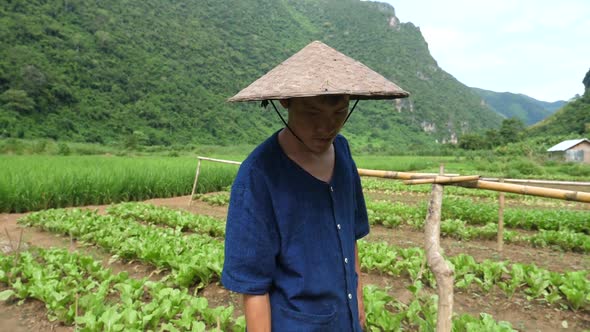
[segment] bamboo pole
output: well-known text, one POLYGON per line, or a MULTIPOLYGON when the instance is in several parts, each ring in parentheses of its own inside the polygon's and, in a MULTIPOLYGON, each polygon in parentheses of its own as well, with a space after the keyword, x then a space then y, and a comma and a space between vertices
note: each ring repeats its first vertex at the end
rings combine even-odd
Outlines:
MULTIPOLYGON (((483 189, 497 191, 551 198, 590 203, 590 193, 586 192, 547 188, 532 186, 528 186, 509 183, 500 183, 481 180, 464 182, 448 183, 448 184, 471 188, 483 189)), ((435 179, 437 176, 421 173, 402 172, 362 169, 358 168, 359 176, 365 176, 383 178, 408 180, 423 179, 435 179)), ((428 183, 432 183, 435 181, 429 181, 428 183)), ((451 174, 446 175, 451 177, 451 174)))
POLYGON ((215 162, 224 163, 228 164, 241 165, 241 162, 226 160, 212 158, 204 157, 198 157, 198 159, 203 160, 211 161, 215 162))
POLYGON ((405 184, 411 185, 418 184, 427 184, 431 183, 440 184, 449 184, 453 183, 464 182, 476 181, 481 177, 478 175, 474 175, 472 176, 437 176, 433 178, 420 179, 410 180, 406 180, 402 182, 405 184))
POLYGON ((504 182, 508 183, 521 184, 544 185, 557 185, 578 186, 590 186, 590 182, 582 182, 568 181, 548 180, 526 179, 511 179, 489 178, 485 178, 485 177, 480 180, 495 182, 500 182, 500 180, 504 180, 504 182))
POLYGON ((492 182, 479 180, 474 182, 460 183, 454 184, 456 185, 469 188, 474 188, 506 192, 543 197, 561 199, 571 201, 576 201, 590 203, 590 193, 585 192, 565 190, 548 188, 544 188, 532 186, 526 186, 513 184, 492 182))
POLYGON ((196 172, 193 186, 189 200, 188 206, 191 206, 193 201, 193 197, 195 193, 197 186, 199 174, 200 173, 201 161, 203 160, 221 163, 237 165, 241 165, 241 162, 211 158, 198 156, 197 159, 198 159, 198 163, 196 168, 196 172))
MULTIPOLYGON (((437 323, 436 332, 447 332, 451 331, 452 325, 453 301, 454 274, 453 270, 449 267, 441 253, 440 240, 440 230, 443 190, 443 185, 432 183, 432 189, 431 196, 428 207, 428 213, 425 224, 425 249, 427 261, 436 279, 438 295, 438 304, 437 323)), ((440 174, 443 174, 444 166, 440 165, 440 174)))
MULTIPOLYGON (((497 239, 498 251, 501 255, 503 251, 503 246, 504 240, 503 242, 504 226, 504 213, 505 193, 500 191, 499 196, 499 200, 498 221, 498 230, 497 239)), ((504 180, 500 179, 500 181, 502 184, 504 180)))
MULTIPOLYGON (((407 180, 418 179, 427 179, 436 177, 439 174, 431 173, 425 173, 403 172, 378 170, 375 170, 358 168, 358 172, 360 176, 365 176, 382 178, 397 179, 407 180)), ((449 176, 458 176, 458 174, 443 174, 449 176)))
POLYGON ((199 174, 200 172, 201 162, 201 158, 198 158, 198 164, 197 164, 195 177, 191 193, 189 200, 189 207, 192 205, 193 199, 194 194, 197 186, 199 174))

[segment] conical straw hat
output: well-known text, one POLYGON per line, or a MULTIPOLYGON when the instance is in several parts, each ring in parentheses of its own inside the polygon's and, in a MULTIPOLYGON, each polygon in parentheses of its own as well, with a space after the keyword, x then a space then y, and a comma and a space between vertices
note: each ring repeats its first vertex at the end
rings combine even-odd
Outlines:
POLYGON ((255 101, 337 94, 349 95, 351 99, 391 99, 408 97, 409 93, 361 63, 341 53, 319 41, 314 41, 241 91, 229 99, 230 102, 255 101))

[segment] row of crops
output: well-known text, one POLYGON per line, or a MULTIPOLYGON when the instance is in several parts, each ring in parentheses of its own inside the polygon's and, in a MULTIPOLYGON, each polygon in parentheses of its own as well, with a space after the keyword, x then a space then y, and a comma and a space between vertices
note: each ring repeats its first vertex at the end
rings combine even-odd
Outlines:
MULTIPOLYGON (((245 321, 243 316, 234 319, 234 308, 230 306, 209 307, 207 298, 192 295, 185 289, 171 288, 160 282, 130 278, 126 272, 114 274, 90 256, 69 252, 63 249, 37 249, 15 256, 0 256, 0 282, 8 285, 10 289, 0 292, 0 300, 17 299, 21 301, 32 298, 44 302, 48 311, 48 318, 76 326, 79 331, 202 331, 214 329, 220 331, 245 331, 245 321)), ((407 305, 395 299, 382 289, 369 285, 364 288, 368 328, 375 331, 392 331, 413 327, 425 331, 433 330, 436 322, 436 296, 418 296, 407 305)), ((487 330, 492 331, 514 331, 508 322, 496 322, 490 315, 482 314, 478 317, 463 314, 453 317, 453 331, 487 330)), ((414 287, 414 292, 418 293, 419 289, 414 287)))
MULTIPOLYGON (((447 257, 447 261, 454 267, 455 288, 473 290, 473 286, 486 293, 496 287, 503 291, 507 297, 512 297, 516 292, 520 292, 530 300, 535 300, 557 305, 566 306, 573 310, 578 310, 590 304, 590 282, 587 277, 589 271, 585 270, 561 273, 550 271, 531 264, 510 263, 509 261, 499 261, 485 260, 479 263, 471 256, 462 254, 452 257, 447 257)), ((359 241, 359 254, 362 268, 369 271, 374 270, 386 273, 396 277, 400 276, 407 277, 409 282, 415 285, 417 281, 433 288, 437 286, 434 277, 429 269, 424 269, 425 254, 422 248, 402 248, 381 243, 359 241)))
MULTIPOLYGON (((168 272, 159 282, 130 279, 127 274, 114 275, 87 256, 56 250, 24 252, 19 255, 1 256, 0 280, 10 288, 0 294, 2 298, 36 298, 46 303, 51 317, 69 324, 75 324, 82 330, 120 331, 124 328, 173 331, 178 330, 201 330, 219 327, 223 330, 243 329, 243 318, 234 318, 232 307, 208 308, 204 300, 192 294, 218 278, 223 260, 223 232, 223 221, 141 203, 130 203, 110 207, 107 215, 100 215, 93 211, 73 209, 69 210, 50 210, 29 214, 18 221, 22 224, 39 227, 52 232, 69 235, 86 243, 95 245, 124 260, 138 260, 168 272), (94 309, 93 301, 101 301, 105 304, 94 309), (44 291, 40 285, 51 285, 44 291), (45 270, 34 267, 48 266, 45 270)), ((436 298, 420 291, 423 284, 429 287, 435 285, 432 277, 428 272, 417 278, 424 253, 419 249, 401 249, 378 243, 360 242, 359 249, 364 270, 409 277, 411 289, 416 295, 410 303, 403 303, 390 296, 385 290, 367 286, 364 293, 367 311, 368 326, 374 331, 404 329, 433 330, 436 316, 436 298)), ((590 291, 588 283, 580 280, 579 274, 558 274, 541 269, 502 262, 500 267, 493 267, 488 263, 477 263, 469 255, 450 259, 458 272, 457 287, 468 287, 472 284, 487 289, 495 286, 514 292, 522 292, 535 299, 547 299, 548 303, 561 304, 575 310, 586 307, 590 291), (528 285, 533 273, 549 276, 551 284, 528 285), (584 300, 576 303, 574 291, 579 292, 584 300), (490 269, 502 271, 490 276, 490 269)), ((477 317, 458 314, 454 319, 454 327, 457 331, 488 330, 512 330, 509 323, 495 321, 488 315, 483 314, 477 317)))
MULTIPOLYGON (((590 252, 590 213, 586 211, 554 210, 541 211, 530 209, 521 209, 509 208, 504 211, 504 225, 510 229, 505 230, 503 235, 506 242, 528 243, 534 246, 555 248, 561 250, 586 253, 590 252), (532 234, 522 234, 518 230, 536 231, 532 234)), ((498 230, 497 217, 497 207, 489 203, 475 202, 465 199, 447 198, 443 200, 441 230, 441 234, 461 240, 480 239, 496 239, 498 230)), ((410 225, 417 230, 422 230, 426 214, 426 204, 411 205, 384 201, 367 201, 367 208, 370 222, 392 228, 404 224, 410 225)))
MULTIPOLYGON (((489 291, 495 284, 511 297, 517 289, 522 289, 528 298, 542 300, 551 304, 560 302, 576 310, 590 300, 590 284, 587 279, 588 271, 569 272, 564 275, 548 271, 531 265, 487 260, 478 264, 471 256, 462 255, 448 259, 455 268, 456 288, 468 288, 473 284, 478 285, 484 291, 489 291), (501 279, 509 274, 511 279, 501 279)), ((541 211, 528 209, 506 209, 505 214, 505 224, 511 228, 540 231, 532 235, 518 235, 518 231, 504 230, 504 239, 509 242, 528 242, 536 246, 556 246, 563 250, 590 252, 590 219, 587 212, 562 210, 541 211)), ((497 207, 491 204, 479 203, 464 199, 453 198, 444 200, 443 218, 447 218, 441 224, 441 235, 463 240, 475 239, 495 239, 498 231, 497 222, 497 207)), ((383 244, 374 244, 361 241, 359 247, 363 267, 369 270, 377 270, 395 276, 406 275, 414 282, 424 258, 424 250, 416 248, 403 249, 383 244)), ((426 208, 425 204, 412 205, 382 201, 368 201, 367 208, 371 223, 392 227, 405 223, 413 226, 418 230, 423 230, 426 208)), ((229 200, 229 193, 224 192, 200 197, 205 201, 215 205, 226 204, 229 200)), ((420 281, 435 287, 433 276, 428 269, 420 281)))
MULTIPOLYGON (((544 210, 521 208, 507 208, 504 212, 504 224, 508 229, 503 231, 504 241, 508 243, 526 243, 538 247, 549 247, 560 250, 586 253, 590 253, 590 212, 586 211, 558 209, 544 210), (535 231, 534 234, 522 234, 518 230, 535 231)), ((484 239, 496 239, 498 231, 498 208, 496 204, 483 201, 475 202, 469 199, 456 197, 448 197, 443 200, 441 231, 441 235, 461 240, 484 239)), ((370 223, 392 228, 396 227, 402 224, 409 225, 418 231, 423 229, 427 208, 426 203, 410 204, 395 202, 367 200, 367 210, 370 223)), ((200 195, 198 198, 213 205, 227 205, 229 201, 229 192, 221 192, 216 194, 200 195)))
POLYGON ((36 299, 45 303, 50 321, 57 320, 68 325, 75 325, 78 331, 205 331, 214 327, 224 330, 244 331, 245 325, 244 318, 233 319, 234 310, 232 306, 211 308, 206 298, 192 295, 185 289, 172 288, 161 282, 130 278, 126 272, 115 274, 109 269, 105 269, 100 263, 89 256, 72 253, 62 249, 36 249, 9 256, 0 255, 0 284, 6 284, 10 289, 0 292, 0 300, 17 299, 20 303, 26 299, 36 299))

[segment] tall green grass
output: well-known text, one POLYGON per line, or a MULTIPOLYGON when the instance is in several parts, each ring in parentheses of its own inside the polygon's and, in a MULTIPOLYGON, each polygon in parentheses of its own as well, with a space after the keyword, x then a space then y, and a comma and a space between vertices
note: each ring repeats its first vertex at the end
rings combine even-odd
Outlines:
MULTIPOLYGON (((0 212, 20 212, 51 208, 97 204, 107 204, 124 201, 133 201, 159 197, 167 197, 190 194, 197 162, 196 157, 183 156, 177 157, 152 155, 148 156, 108 156, 102 155, 80 156, 30 155, 0 155, 0 212)), ((487 176, 520 177, 587 181, 589 165, 573 165, 553 162, 545 165, 523 158, 502 159, 484 158, 473 160, 461 157, 394 156, 357 156, 356 160, 358 167, 385 170, 427 172, 438 172, 438 164, 444 163, 448 173, 475 174, 487 176)), ((197 193, 201 193, 220 190, 231 184, 237 172, 238 166, 207 162, 203 162, 197 193)), ((238 161, 243 160, 250 151, 249 146, 237 146, 229 148, 203 147, 197 151, 192 151, 200 155, 238 161)), ((394 190, 418 191, 429 190, 426 186, 415 189, 406 187, 396 182, 394 190)))
MULTIPOLYGON (((36 155, 26 156, 0 155, 0 212, 23 212, 51 208, 100 204, 107 204, 124 201, 133 201, 159 197, 169 197, 190 194, 194 178, 197 162, 196 158, 186 157, 127 157, 105 156, 42 156, 36 155)), ((224 189, 231 184, 237 172, 238 166, 203 162, 201 170, 197 192, 202 193, 224 189)))

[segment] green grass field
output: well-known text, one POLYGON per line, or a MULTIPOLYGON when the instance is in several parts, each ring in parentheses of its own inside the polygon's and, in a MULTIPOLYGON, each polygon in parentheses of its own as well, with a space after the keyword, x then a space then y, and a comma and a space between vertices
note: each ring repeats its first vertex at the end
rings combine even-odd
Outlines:
MULTIPOLYGON (((0 175, 0 212, 20 212, 59 207, 76 206, 140 200, 157 197, 169 197, 189 194, 192 188, 197 160, 189 157, 131 157, 99 156, 0 156, 2 168, 0 175)), ((237 166, 203 163, 202 168, 202 176, 199 181, 198 192, 207 192, 220 190, 231 184, 237 171, 237 166)))
MULTIPOLYGON (((197 161, 196 156, 166 156, 159 153, 151 155, 129 156, 103 155, 69 156, 32 154, 26 155, 0 154, 0 212, 21 212, 52 208, 142 200, 158 197, 169 197, 189 194, 192 187, 197 161)), ((444 164, 446 173, 454 173, 498 177, 552 179, 590 181, 590 165, 569 164, 552 162, 540 163, 523 158, 480 158, 427 156, 372 156, 360 155, 355 157, 358 167, 363 168, 399 171, 426 172, 437 172, 440 164, 444 164)), ((197 192, 202 193, 220 190, 230 185, 239 167, 205 161, 202 166, 197 192)), ((195 151, 198 155, 236 161, 242 161, 251 150, 247 147, 218 148, 208 147, 195 151)))

